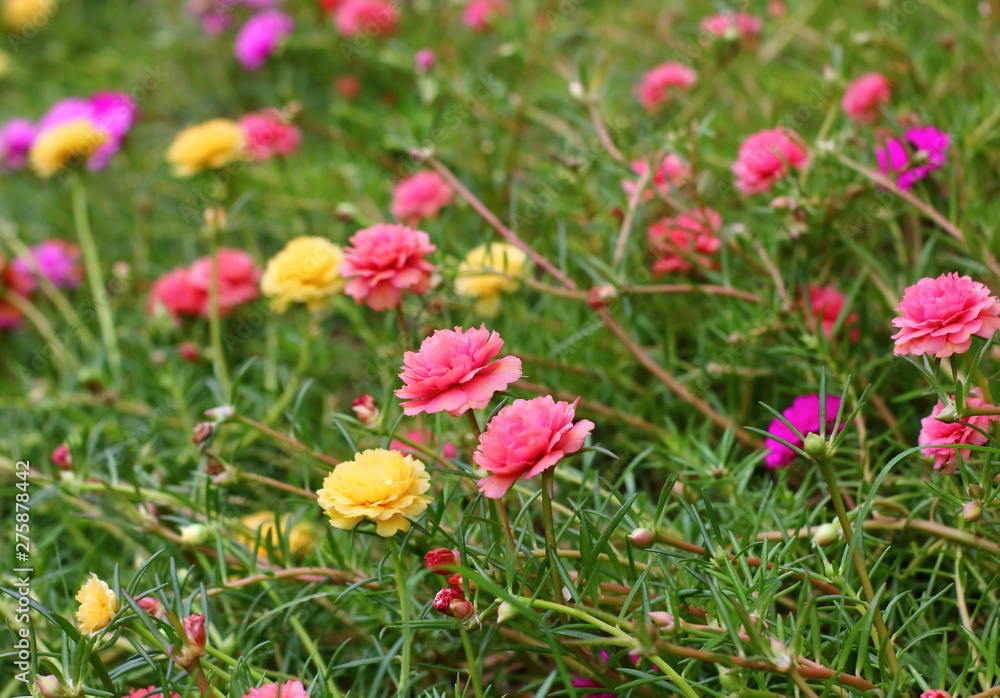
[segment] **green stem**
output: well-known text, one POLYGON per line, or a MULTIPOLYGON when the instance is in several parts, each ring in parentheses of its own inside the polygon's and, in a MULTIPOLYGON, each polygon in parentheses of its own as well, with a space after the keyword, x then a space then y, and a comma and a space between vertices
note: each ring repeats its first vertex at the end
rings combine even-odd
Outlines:
POLYGON ((843 498, 839 489, 831 460, 826 456, 816 459, 824 478, 847 544, 852 549, 852 560, 868 602, 872 608, 874 624, 881 644, 884 648, 885 656, 892 677, 899 677, 900 669, 892 642, 892 638, 883 619, 880 608, 874 606, 875 592, 866 568, 860 545, 853 545, 853 532, 843 498))
POLYGON ((103 283, 97 247, 90 228, 87 207, 86 193, 82 177, 77 175, 73 178, 72 197, 72 205, 76 230, 84 260, 88 281, 100 328, 102 339, 115 384, 119 385, 122 377, 121 360, 114 323, 109 300, 106 296, 106 287, 103 283))
POLYGON ((211 264, 211 277, 209 289, 209 320, 211 343, 213 350, 213 356, 225 401, 229 402, 231 398, 231 384, 223 350, 221 328, 218 303, 218 288, 219 282, 217 230, 213 227, 209 232, 209 245, 211 264))
POLYGON ((551 468, 542 473, 542 488, 543 522, 547 551, 549 558, 553 600, 562 600, 562 585, 556 563, 558 554, 552 508, 551 496, 554 488, 554 480, 551 468))
POLYGON ((335 685, 331 677, 326 677, 326 669, 320 656, 317 645, 296 616, 290 614, 289 622, 295 631, 303 645, 309 653, 311 658, 316 666, 320 676, 325 677, 329 693, 335 698, 342 698, 342 695, 335 685))
POLYGON ((26 297, 7 290, 1 297, 28 319, 50 347, 52 352, 53 359, 60 372, 66 372, 76 367, 76 361, 68 351, 43 313, 26 297))
POLYGON ((409 621, 410 601, 407 585, 408 579, 403 562, 403 554, 402 543, 396 547, 395 562, 395 569, 396 583, 399 595, 401 619, 403 635, 401 662, 397 691, 397 695, 401 698, 406 697, 409 679, 412 638, 412 628, 409 621))
MULTIPOLYGON (((579 608, 551 602, 540 599, 533 599, 526 597, 518 597, 519 601, 529 606, 556 611, 585 622, 617 638, 634 642, 634 636, 618 627, 605 622, 579 608)), ((666 662, 658 656, 650 657, 651 662, 661 670, 687 698, 698 698, 698 694, 693 690, 689 683, 666 662)))
POLYGON ((480 675, 478 661, 473 651, 468 631, 462 624, 460 631, 468 667, 468 671, 476 698, 483 698, 483 692, 482 681, 480 675))
POLYGON ((397 305, 395 309, 396 316, 399 327, 402 348, 404 352, 411 350, 411 340, 407 322, 404 314, 401 305, 397 305))

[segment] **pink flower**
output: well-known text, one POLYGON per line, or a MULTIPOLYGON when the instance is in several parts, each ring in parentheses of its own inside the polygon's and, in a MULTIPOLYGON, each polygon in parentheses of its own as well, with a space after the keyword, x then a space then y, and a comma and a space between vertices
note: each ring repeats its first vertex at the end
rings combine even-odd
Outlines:
POLYGON ((687 210, 672 218, 665 218, 649 227, 648 235, 653 254, 657 256, 652 267, 655 276, 673 272, 688 272, 697 267, 703 269, 718 268, 718 262, 711 257, 719 252, 721 244, 718 234, 721 224, 721 216, 715 211, 709 208, 687 210))
MULTIPOLYGON (((957 471, 958 453, 964 461, 971 455, 971 449, 958 449, 947 447, 932 447, 943 444, 985 445, 989 439, 973 427, 989 432, 991 423, 999 417, 992 415, 983 415, 967 417, 961 422, 947 423, 939 421, 937 417, 945 407, 939 400, 929 416, 922 419, 918 443, 929 448, 920 449, 923 455, 934 460, 934 469, 940 469, 944 474, 957 471)), ((969 407, 995 407, 985 402, 981 397, 969 395, 965 401, 969 407)))
POLYGON ((919 698, 951 698, 950 694, 946 691, 941 689, 930 689, 921 693, 919 698))
POLYGON ((430 285, 430 277, 435 267, 424 257, 436 249, 426 233, 402 225, 380 224, 359 231, 350 240, 350 246, 344 250, 344 259, 340 267, 341 275, 348 280, 344 290, 359 303, 366 302, 374 311, 398 307, 404 290, 420 295, 426 293, 430 285))
POLYGON ((444 548, 436 548, 427 552, 424 557, 424 564, 426 569, 435 574, 446 576, 450 576, 452 572, 444 568, 445 565, 456 565, 460 562, 458 552, 444 548))
POLYGON ((648 110, 652 111, 667 102, 670 96, 670 89, 679 90, 686 90, 693 86, 697 77, 695 71, 681 63, 669 62, 660 65, 645 73, 639 88, 640 103, 648 110))
POLYGON ((72 470, 72 454, 69 448, 66 444, 61 444, 53 450, 50 456, 51 461, 58 468, 62 470, 72 470))
MULTIPOLYGON (((782 414, 803 436, 820 432, 820 405, 818 393, 797 397, 782 414)), ((769 438, 764 441, 767 452, 765 459, 767 466, 772 469, 789 465, 797 456, 796 452, 774 439, 769 438)), ((771 423, 768 429, 769 433, 801 449, 803 442, 787 425, 776 417, 771 423)), ((834 424, 841 401, 839 397, 827 395, 825 409, 826 430, 829 430, 834 424)))
POLYGON ((850 118, 862 123, 874 123, 878 116, 878 111, 881 105, 888 102, 891 98, 890 83, 884 75, 877 73, 868 73, 857 78, 849 84, 842 99, 841 106, 850 118))
MULTIPOLYGON (((436 441, 434 436, 430 430, 413 429, 403 433, 402 436, 411 442, 425 446, 434 451, 436 441)), ((420 451, 411 447, 402 441, 394 439, 390 444, 389 450, 393 450, 411 454, 418 458, 423 456, 420 451)), ((446 458, 454 458, 457 454, 457 449, 453 443, 445 443, 441 445, 441 454, 446 458)))
MULTIPOLYGON (((262 271, 254 262, 250 255, 240 250, 222 248, 218 252, 218 302, 220 316, 228 315, 237 305, 256 299, 259 295, 259 281, 262 271)), ((212 263, 210 258, 204 257, 196 261, 190 269, 190 282, 204 294, 204 302, 199 314, 206 317, 209 313, 209 302, 208 298, 212 275, 212 263)))
POLYGON ((738 158, 732 169, 736 179, 735 185, 742 193, 748 194, 769 191, 774 183, 787 175, 787 167, 802 168, 807 163, 808 157, 804 150, 795 142, 800 139, 795 132, 782 128, 777 128, 757 132, 746 139, 740 148, 738 158))
MULTIPOLYGON (((592 679, 580 677, 578 678, 572 679, 572 685, 577 688, 596 688, 601 689, 605 687, 598 682, 592 679)), ((618 693, 591 692, 583 693, 583 695, 589 698, 618 698, 618 693)))
POLYGON ((912 168, 910 155, 904 142, 894 138, 887 139, 884 148, 877 148, 875 152, 877 161, 882 172, 889 177, 896 176, 896 186, 905 190, 911 188, 915 182, 927 177, 930 172, 942 168, 947 158, 945 152, 951 143, 948 134, 930 126, 910 129, 905 135, 906 140, 915 150, 912 168))
POLYGON ((290 120, 277 109, 266 109, 259 112, 246 115, 240 119, 239 123, 244 132, 247 150, 252 158, 257 161, 264 161, 276 156, 287 156, 298 150, 301 140, 301 132, 290 120))
MULTIPOLYGON (((814 322, 818 321, 823 334, 828 337, 832 337, 833 329, 846 301, 846 297, 831 285, 821 287, 811 284, 808 287, 809 304, 811 308, 811 316, 814 322)), ((842 327, 847 328, 857 323, 858 313, 851 313, 845 317, 842 327)), ((856 327, 850 330, 850 341, 855 344, 859 338, 860 329, 856 327)))
POLYGON ((250 18, 237 35, 234 47, 235 55, 247 70, 254 71, 260 68, 275 51, 281 43, 294 29, 294 20, 288 15, 277 10, 269 10, 258 14, 250 18))
POLYGON ((296 680, 290 680, 282 684, 271 683, 262 685, 258 688, 251 689, 243 698, 310 698, 302 683, 296 680))
POLYGON ((414 59, 416 70, 421 73, 427 73, 434 68, 436 60, 435 53, 429 49, 422 49, 415 54, 414 59))
MULTIPOLYGON (((128 694, 126 694, 125 698, 164 698, 163 692, 162 694, 156 686, 150 686, 143 688, 138 688, 130 690, 128 694)), ((170 698, 180 698, 178 694, 174 693, 170 693, 170 698)))
POLYGON ((492 29, 492 21, 498 17, 509 16, 510 8, 506 0, 470 0, 463 10, 462 20, 465 25, 474 31, 483 33, 488 32, 492 29))
POLYGON ((32 246, 29 251, 29 258, 17 258, 12 264, 20 273, 28 275, 35 274, 36 278, 38 274, 44 275, 53 285, 59 288, 77 288, 82 278, 83 270, 80 260, 81 251, 77 245, 56 239, 52 239, 32 246))
POLYGON ((447 411, 451 416, 460 416, 469 409, 483 409, 494 394, 521 378, 522 372, 520 359, 511 355, 494 361, 503 346, 503 341, 497 332, 490 333, 482 324, 480 328, 439 330, 423 340, 418 352, 405 352, 402 371, 399 375, 405 385, 394 394, 405 401, 401 405, 405 414, 409 416, 447 411))
POLYGON ((36 126, 30 120, 19 118, 15 118, 4 124, 0 131, 0 172, 11 171, 23 168, 26 163, 28 153, 35 139, 37 132, 36 126))
POLYGON ((397 9, 395 4, 389 0, 345 0, 341 6, 336 10, 335 20, 338 31, 341 35, 347 37, 366 36, 370 37, 390 35, 395 32, 397 21, 397 9))
POLYGON ((579 399, 572 404, 555 400, 549 395, 528 400, 518 399, 502 408, 490 422, 480 438, 479 445, 473 456, 474 462, 492 474, 478 481, 479 490, 488 498, 501 498, 520 477, 530 478, 554 466, 564 457, 580 450, 595 425, 588 420, 573 421, 579 399))
POLYGON ((441 208, 453 203, 454 193, 452 189, 436 171, 422 171, 397 183, 394 189, 391 211, 396 220, 413 223, 425 218, 433 218, 437 216, 441 208))
POLYGON ((934 278, 924 278, 906 289, 900 304, 895 310, 902 315, 893 319, 892 324, 900 330, 892 337, 895 341, 894 353, 898 355, 911 354, 916 355, 929 354, 941 358, 969 351, 972 335, 988 338, 1000 327, 1000 303, 984 284, 974 281, 969 276, 959 276, 957 271, 934 278))
POLYGON ((205 301, 204 294, 190 282, 188 269, 176 268, 160 277, 152 286, 147 309, 148 313, 153 314, 158 306, 162 306, 168 314, 176 318, 182 315, 197 315, 205 301))
MULTIPOLYGON (((652 187, 662 195, 670 194, 671 190, 681 186, 691 179, 691 167, 679 157, 671 153, 665 156, 659 167, 652 176, 652 187)), ((648 169, 647 163, 643 161, 634 161, 631 165, 633 171, 641 177, 648 169)), ((631 180, 622 180, 621 185, 627 196, 631 197, 638 183, 631 180)), ((643 199, 648 200, 653 197, 653 191, 648 189, 644 192, 643 199)))
POLYGON ((738 12, 727 11, 705 18, 700 25, 701 30, 719 38, 740 38, 745 39, 754 37, 760 34, 762 23, 761 19, 742 11, 738 12))

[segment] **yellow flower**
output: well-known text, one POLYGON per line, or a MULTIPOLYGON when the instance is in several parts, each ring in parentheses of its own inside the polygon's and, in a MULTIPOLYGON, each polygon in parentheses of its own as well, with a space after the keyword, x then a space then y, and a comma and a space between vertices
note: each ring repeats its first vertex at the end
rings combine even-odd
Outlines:
POLYGON ((87 634, 93 634, 107 626, 120 608, 119 603, 114 593, 105 582, 99 579, 95 574, 91 573, 91 577, 81 588, 75 598, 80 604, 76 617, 81 626, 81 630, 87 634))
POLYGON ((107 140, 107 134, 97 128, 87 119, 79 119, 60 124, 41 132, 32 145, 28 158, 32 168, 40 177, 49 177, 73 163, 86 160, 107 140))
POLYGON ((39 28, 45 24, 56 9, 56 0, 4 0, 2 9, 3 23, 10 29, 17 32, 31 28, 39 28))
POLYGON ((283 517, 276 531, 276 515, 269 511, 261 511, 244 517, 240 520, 243 525, 252 532, 252 535, 239 535, 240 540, 249 547, 253 546, 259 530, 260 538, 260 545, 255 551, 256 555, 264 557, 267 553, 267 541, 273 549, 279 547, 279 532, 288 534, 289 551, 294 555, 304 554, 307 550, 313 546, 317 538, 317 533, 313 526, 306 522, 302 522, 293 526, 288 530, 289 516, 283 517))
POLYGON ((339 269, 344 254, 340 247, 321 237, 299 237, 288 242, 283 250, 269 260, 261 281, 261 292, 271 298, 272 307, 279 313, 284 313, 292 302, 305 303, 310 310, 318 310, 326 304, 331 295, 344 291, 345 280, 341 277, 339 269))
POLYGON ((398 451, 371 448, 355 455, 354 460, 341 463, 325 478, 322 489, 318 491, 318 502, 330 519, 332 526, 341 529, 352 529, 366 517, 376 521, 376 531, 380 536, 387 537, 410 529, 410 521, 405 517, 415 517, 424 512, 432 497, 425 494, 430 487, 430 479, 422 462, 398 451))
POLYGON ((166 155, 166 159, 173 167, 173 175, 180 177, 186 177, 194 175, 204 169, 217 169, 243 157, 245 141, 243 131, 237 122, 226 119, 215 119, 185 129, 176 136, 166 155))
POLYGON ((508 243, 494 243, 487 245, 480 245, 469 252, 464 260, 459 266, 454 288, 458 295, 477 299, 476 308, 477 312, 488 317, 495 316, 499 309, 500 293, 518 290, 520 283, 516 278, 510 277, 522 275, 527 258, 524 252, 508 243))

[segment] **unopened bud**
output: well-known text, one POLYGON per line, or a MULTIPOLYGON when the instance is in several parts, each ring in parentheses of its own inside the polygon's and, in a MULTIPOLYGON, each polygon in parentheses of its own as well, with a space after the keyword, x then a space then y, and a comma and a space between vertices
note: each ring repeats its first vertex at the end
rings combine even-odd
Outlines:
POLYGON ((205 210, 204 215, 206 229, 213 231, 225 230, 227 224, 227 219, 225 210, 220 207, 211 207, 205 210))
POLYGON ((424 557, 424 565, 430 571, 436 574, 447 576, 451 574, 451 571, 444 568, 445 565, 454 565, 458 564, 458 556, 455 551, 444 548, 437 548, 426 553, 424 557))
POLYGON ((182 622, 186 637, 188 647, 196 651, 203 653, 206 642, 205 617, 200 614, 190 614, 184 618, 182 622))
POLYGON ((159 619, 165 618, 166 614, 162 604, 157 600, 151 597, 146 597, 136 600, 136 605, 148 614, 159 619))
POLYGON ((207 542, 209 538, 209 529, 204 524, 196 523, 184 526, 180 528, 180 535, 183 542, 195 545, 207 542))
POLYGON ((433 606, 437 611, 460 620, 466 620, 474 615, 475 611, 473 606, 461 593, 449 588, 443 588, 438 592, 433 601, 433 606))
POLYGON ((985 494, 983 487, 977 484, 970 484, 967 490, 968 495, 972 498, 981 500, 985 494))
POLYGON ((464 583, 461 574, 456 573, 449 576, 447 580, 449 586, 452 590, 460 593, 464 593, 464 583))
POLYGON ((423 73, 427 73, 434 67, 436 60, 434 52, 429 49, 422 49, 415 54, 415 65, 418 72, 423 73))
POLYGON ((35 683, 39 693, 45 698, 65 698, 69 695, 65 688, 57 678, 53 675, 38 675, 36 679, 35 683))
POLYGON ((829 545, 840 539, 841 530, 839 526, 831 523, 826 523, 818 527, 814 533, 813 540, 816 544, 823 546, 829 545))
POLYGON ((611 285, 603 285, 605 286, 596 287, 589 290, 587 296, 587 303, 593 309, 597 310, 608 307, 617 296, 617 291, 615 287, 611 285))
POLYGON ((71 470, 72 466, 72 455, 69 447, 65 444, 61 444, 54 449, 51 455, 52 463, 61 470, 71 470))
POLYGON ((502 624, 516 617, 519 613, 516 607, 506 601, 502 601, 498 609, 497 623, 502 624))
POLYGON ((959 418, 957 409, 954 403, 950 403, 944 407, 936 416, 937 421, 948 424, 955 423, 959 418))
POLYGON ((966 503, 962 510, 962 517, 968 522, 974 522, 981 519, 983 511, 982 503, 977 500, 966 503))
POLYGON ((629 536, 630 541, 635 547, 644 548, 651 546, 655 541, 655 534, 651 529, 640 527, 633 530, 629 536))
POLYGON ((827 454, 827 450, 828 446, 826 440, 818 434, 814 433, 810 433, 806 435, 804 442, 804 451, 814 460, 821 460, 825 458, 827 454))
POLYGON ((196 363, 202 360, 201 353, 197 345, 193 342, 185 340, 179 343, 178 350, 179 356, 184 360, 191 363, 196 363))
POLYGON ((215 422, 200 422, 193 427, 192 442, 195 444, 200 444, 210 437, 215 427, 215 422))
POLYGON ((654 612, 656 611, 648 613, 648 616, 658 627, 669 632, 675 630, 675 617, 670 612, 654 612))
POLYGON ((376 405, 372 396, 368 394, 365 394, 352 401, 352 409, 358 419, 365 427, 372 427, 378 423, 380 416, 380 412, 376 405))
POLYGON ((569 91, 571 96, 575 99, 579 100, 583 99, 585 95, 585 91, 583 85, 578 81, 573 81, 569 83, 569 91))

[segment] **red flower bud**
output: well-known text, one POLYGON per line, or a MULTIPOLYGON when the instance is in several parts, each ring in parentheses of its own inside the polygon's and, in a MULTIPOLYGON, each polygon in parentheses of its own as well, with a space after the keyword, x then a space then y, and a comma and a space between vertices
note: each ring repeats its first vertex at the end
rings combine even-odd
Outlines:
POLYGON ((451 589, 455 591, 460 593, 464 593, 463 584, 463 579, 461 575, 456 573, 448 577, 448 584, 451 589))
POLYGON ((206 643, 205 616, 198 614, 190 614, 184 618, 182 622, 187 639, 187 644, 196 650, 203 651, 206 643))
POLYGON ((587 298, 588 305, 595 310, 597 310, 608 307, 613 299, 617 298, 617 291, 614 286, 608 285, 593 288, 588 291, 587 298))
POLYGON ((453 574, 448 570, 443 568, 444 565, 454 565, 458 564, 458 556, 455 551, 443 548, 439 548, 427 552, 424 557, 424 564, 427 569, 436 574, 447 576, 453 574))
POLYGON ((161 603, 157 600, 151 597, 145 597, 136 600, 137 605, 150 615, 157 618, 165 618, 165 612, 161 603))
POLYGON ((380 412, 370 395, 365 394, 355 399, 352 403, 352 409, 359 420, 365 427, 373 427, 378 421, 380 416, 380 412))
POLYGON ((200 362, 202 358, 201 353, 198 347, 194 342, 188 341, 182 341, 178 347, 179 354, 182 359, 189 362, 194 363, 200 362))
POLYGON ((444 614, 459 620, 466 620, 474 615, 475 611, 473 605, 460 593, 448 588, 444 588, 439 591, 433 602, 433 607, 438 611, 444 614))
POLYGON ((60 470, 71 470, 72 466, 72 456, 69 448, 66 444, 61 444, 54 449, 51 455, 51 460, 60 470))
POLYGON ((925 691, 920 694, 920 698, 951 698, 949 692, 939 689, 930 689, 925 691))

